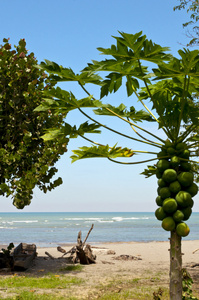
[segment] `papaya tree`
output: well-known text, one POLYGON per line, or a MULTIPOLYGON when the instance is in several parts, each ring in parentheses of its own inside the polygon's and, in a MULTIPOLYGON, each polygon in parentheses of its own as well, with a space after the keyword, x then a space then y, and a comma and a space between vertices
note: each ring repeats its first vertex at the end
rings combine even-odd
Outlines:
POLYGON ((63 129, 65 113, 53 114, 49 110, 41 113, 34 112, 35 108, 43 102, 43 90, 50 90, 53 85, 52 80, 42 71, 37 68, 37 61, 34 56, 34 53, 29 53, 26 48, 26 43, 24 39, 20 40, 18 45, 13 50, 8 39, 3 39, 4 44, 0 48, 0 195, 5 196, 10 196, 15 206, 21 210, 24 206, 29 205, 33 196, 33 190, 37 185, 44 193, 62 183, 62 178, 52 179, 57 171, 55 164, 61 155, 65 153, 67 149, 68 138, 62 136, 59 140, 44 142, 41 137, 44 133, 46 129, 54 127, 58 130, 63 129))
MULTIPOLYGON (((107 49, 97 48, 106 58, 100 61, 92 61, 80 73, 75 74, 72 69, 60 66, 53 62, 47 60, 41 63, 40 68, 48 72, 57 83, 64 82, 76 82, 82 89, 85 94, 83 98, 75 96, 75 89, 73 92, 64 90, 57 86, 46 92, 44 102, 34 110, 40 112, 50 110, 56 113, 63 112, 67 114, 75 109, 87 119, 79 126, 67 124, 70 129, 69 139, 79 136, 92 144, 89 146, 85 146, 73 151, 72 162, 85 158, 104 157, 115 163, 132 165, 142 163, 147 164, 142 174, 148 177, 153 176, 157 177, 157 198, 150 201, 156 201, 157 207, 155 215, 161 223, 162 228, 170 233, 170 299, 182 299, 182 266, 181 239, 189 234, 190 230, 186 222, 191 215, 194 202, 193 197, 198 193, 198 188, 194 181, 195 171, 192 164, 197 164, 197 151, 199 144, 199 136, 196 132, 199 125, 199 109, 195 102, 195 95, 199 89, 199 51, 184 49, 178 51, 178 57, 171 56, 168 48, 162 47, 148 39, 140 32, 136 34, 129 34, 120 32, 120 37, 115 37, 116 43, 107 49), (99 143, 93 140, 93 135, 101 132, 103 128, 129 140, 135 145, 139 143, 141 148, 139 149, 99 143), (109 95, 116 92, 124 86, 127 93, 127 104, 122 103, 118 106, 104 103, 109 95), (110 127, 99 121, 102 116, 114 117, 124 123, 120 130, 110 127), (92 84, 99 88, 100 94, 99 100, 88 89, 92 89, 92 84), (136 99, 144 109, 135 109, 136 99), (157 124, 157 133, 151 129, 153 124, 157 124), (140 155, 149 156, 142 159, 137 159, 140 155), (129 128, 133 130, 129 135, 129 128), (87 133, 91 133, 89 138, 87 133)), ((52 130, 46 132, 43 138, 48 141, 56 137, 56 133, 52 130)), ((65 132, 60 128, 59 137, 65 132)))

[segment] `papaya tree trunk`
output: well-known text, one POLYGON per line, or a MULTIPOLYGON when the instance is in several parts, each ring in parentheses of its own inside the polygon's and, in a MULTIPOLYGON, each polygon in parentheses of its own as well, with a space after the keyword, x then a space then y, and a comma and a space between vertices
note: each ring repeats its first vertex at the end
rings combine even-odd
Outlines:
POLYGON ((171 231, 170 246, 170 300, 182 300, 182 262, 181 243, 181 238, 175 231, 171 231))

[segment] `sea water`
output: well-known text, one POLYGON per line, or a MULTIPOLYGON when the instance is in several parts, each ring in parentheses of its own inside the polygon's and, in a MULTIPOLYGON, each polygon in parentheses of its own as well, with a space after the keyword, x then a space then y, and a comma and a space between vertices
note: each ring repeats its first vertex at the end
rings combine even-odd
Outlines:
MULTIPOLYGON (((92 224, 94 224, 94 227, 88 239, 88 243, 113 242, 125 242, 134 241, 138 242, 161 241, 167 241, 170 234, 161 228, 161 222, 157 220, 152 212, 141 213, 135 212, 87 212, 73 213, 65 212, 31 213, 16 212, 18 213, 0 213, 0 245, 7 245, 12 242, 16 245, 21 242, 28 243, 34 243, 38 246, 42 247, 52 247, 69 243, 75 244, 77 239, 78 232, 82 230, 82 239, 83 241, 92 224)), ((199 213, 193 213, 189 221, 187 222, 191 230, 189 235, 184 240, 199 240, 199 213)))

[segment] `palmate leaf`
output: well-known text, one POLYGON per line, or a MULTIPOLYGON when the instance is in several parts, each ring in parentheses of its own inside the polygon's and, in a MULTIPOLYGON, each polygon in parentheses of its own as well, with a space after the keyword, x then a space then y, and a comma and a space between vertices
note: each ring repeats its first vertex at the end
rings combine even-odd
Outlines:
POLYGON ((102 54, 107 55, 112 55, 113 57, 120 58, 126 58, 133 57, 135 52, 141 44, 141 47, 143 43, 146 38, 146 35, 142 36, 142 31, 133 35, 127 35, 127 37, 126 39, 119 37, 114 37, 117 41, 117 46, 113 45, 111 45, 111 48, 107 48, 107 49, 100 47, 98 49, 102 54), (139 43, 138 41, 139 38, 139 43), (133 51, 131 50, 134 50, 134 52, 133 51))
POLYGON ((93 108, 102 106, 102 102, 99 100, 94 100, 92 99, 92 95, 85 98, 84 98, 77 100, 73 93, 65 91, 59 87, 55 88, 53 88, 53 89, 44 93, 45 97, 50 97, 48 98, 44 98, 44 100, 42 104, 35 109, 35 111, 37 111, 54 110, 58 113, 63 113, 67 114, 68 112, 78 108, 89 107, 93 108))
POLYGON ((83 72, 79 74, 75 74, 73 70, 70 68, 65 68, 61 66, 60 66, 54 62, 47 60, 44 61, 46 62, 42 62, 38 67, 46 71, 50 74, 51 74, 51 78, 55 80, 57 82, 72 81, 76 81, 82 84, 83 85, 87 83, 91 83, 99 85, 101 85, 101 82, 102 78, 98 75, 93 72, 83 72))
POLYGON ((86 133, 98 133, 98 134, 102 132, 99 130, 98 130, 101 126, 95 123, 88 124, 90 123, 86 122, 80 125, 78 129, 74 126, 71 132, 70 137, 71 138, 77 138, 79 134, 80 136, 81 134, 81 136, 85 134, 86 133))
POLYGON ((127 95, 129 96, 133 94, 139 87, 139 81, 137 80, 143 80, 143 73, 145 77, 145 81, 150 84, 150 82, 148 78, 147 77, 147 67, 142 66, 141 70, 140 68, 137 64, 133 63, 133 64, 128 62, 123 64, 123 62, 120 64, 115 64, 113 61, 113 64, 110 64, 110 61, 106 60, 105 63, 103 61, 103 68, 101 71, 107 70, 108 71, 114 71, 107 75, 105 80, 102 83, 100 98, 102 98, 110 93, 114 92, 115 93, 122 85, 122 81, 123 77, 126 77, 126 81, 127 95))
POLYGON ((123 58, 124 62, 126 60, 146 60, 146 61, 158 63, 164 60, 166 60, 170 59, 170 55, 164 53, 170 49, 166 47, 162 47, 159 45, 154 43, 150 40, 148 40, 144 34, 143 36, 141 32, 134 34, 129 34, 121 32, 119 32, 122 37, 114 37, 117 41, 117 46, 113 45, 112 44, 111 48, 106 49, 102 48, 98 48, 98 50, 103 53, 101 54, 108 55, 112 55, 114 58, 119 59, 123 58))
POLYGON ((187 101, 184 108, 184 112, 183 117, 184 117, 183 119, 185 123, 189 123, 190 122, 194 125, 199 126, 199 109, 198 105, 196 105, 191 101, 187 101), (186 116, 186 120, 185 118, 186 116))
POLYGON ((154 120, 149 113, 142 110, 136 111, 134 107, 132 106, 131 105, 130 110, 127 110, 125 105, 123 104, 121 104, 117 107, 115 107, 109 104, 105 105, 102 105, 101 108, 93 110, 95 114, 99 115, 116 116, 115 114, 116 114, 124 118, 128 118, 135 122, 142 122, 143 120, 150 121, 154 121, 154 120))
POLYGON ((100 132, 102 131, 98 130, 101 126, 97 124, 94 123, 88 124, 88 122, 85 122, 80 125, 78 129, 74 125, 73 128, 70 124, 66 123, 59 129, 55 128, 51 128, 42 136, 40 137, 45 141, 55 140, 60 138, 68 136, 68 138, 76 138, 80 135, 82 136, 87 133, 102 133, 100 132))
POLYGON ((188 140, 190 142, 197 142, 198 141, 199 143, 199 134, 196 134, 196 135, 189 137, 188 140))
MULTIPOLYGON (((153 106, 159 116, 159 125, 160 129, 164 125, 171 130, 175 137, 178 124, 179 124, 179 117, 186 124, 192 121, 196 126, 198 122, 198 109, 191 104, 193 104, 193 100, 192 96, 196 89, 193 84, 190 84, 188 89, 186 92, 186 99, 184 99, 183 80, 178 79, 172 80, 162 80, 152 85, 148 86, 148 89, 142 88, 139 94, 141 100, 151 99, 153 106), (184 107, 182 108, 181 102, 184 101, 184 107), (162 117, 164 120, 164 124, 162 122, 162 117)), ((194 78, 194 83, 196 80, 194 78)))
POLYGON ((145 168, 144 170, 141 174, 141 175, 145 175, 145 178, 148 178, 156 174, 157 168, 154 164, 153 166, 148 165, 146 170, 145 168))
POLYGON ((182 59, 178 59, 173 57, 172 60, 167 63, 162 63, 158 65, 158 69, 153 69, 153 71, 155 75, 156 76, 154 80, 157 80, 169 78, 182 78, 185 76, 189 76, 193 78, 199 78, 199 51, 197 50, 190 51, 190 50, 185 49, 183 50, 179 50, 178 52, 182 59))
POLYGON ((103 85, 102 83, 100 98, 104 98, 103 97, 108 95, 108 93, 116 92, 121 86, 122 85, 122 81, 123 75, 115 72, 113 72, 106 76, 107 79, 103 81, 103 85))
POLYGON ((185 71, 186 71, 190 74, 191 73, 197 76, 198 78, 199 74, 197 74, 197 73, 199 66, 199 54, 198 50, 194 50, 190 51, 189 49, 182 49, 184 50, 179 50, 178 52, 181 57, 182 63, 183 66, 185 71))
POLYGON ((88 66, 81 72, 92 72, 107 71, 116 72, 123 75, 124 76, 130 75, 140 79, 141 80, 143 80, 143 75, 147 74, 147 66, 141 66, 141 68, 140 69, 139 63, 137 59, 131 59, 127 60, 121 59, 104 59, 106 60, 98 61, 93 61, 93 63, 88 64, 88 66))
POLYGON ((116 147, 117 146, 111 147, 108 145, 104 146, 100 145, 98 146, 84 147, 80 147, 79 150, 73 150, 74 155, 71 156, 72 162, 74 162, 80 159, 89 158, 97 158, 101 157, 106 158, 128 157, 130 157, 134 155, 135 153, 131 149, 124 147, 126 148, 116 147))
POLYGON ((102 86, 101 91, 101 98, 108 95, 108 93, 116 92, 120 88, 122 84, 122 77, 125 76, 126 80, 127 95, 129 96, 139 88, 139 80, 144 81, 149 84, 150 84, 147 67, 140 64, 141 59, 149 62, 160 63, 169 59, 171 56, 165 53, 168 49, 156 44, 151 41, 147 40, 145 35, 142 36, 142 31, 134 35, 120 32, 121 37, 114 37, 117 41, 117 45, 112 45, 111 48, 106 49, 102 48, 97 48, 101 53, 105 55, 111 55, 113 58, 100 61, 93 61, 93 63, 87 65, 89 66, 82 71, 85 72, 99 72, 104 71, 111 72, 106 78, 105 80, 101 82, 102 86))

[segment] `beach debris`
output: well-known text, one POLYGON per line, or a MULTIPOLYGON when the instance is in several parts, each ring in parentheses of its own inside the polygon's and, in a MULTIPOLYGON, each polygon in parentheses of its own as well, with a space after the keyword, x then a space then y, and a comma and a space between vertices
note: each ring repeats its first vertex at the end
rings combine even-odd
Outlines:
POLYGON ((142 260, 142 258, 130 255, 120 255, 118 256, 113 258, 113 259, 118 260, 123 260, 127 261, 134 260, 142 260))
POLYGON ((66 250, 59 246, 57 247, 57 251, 58 251, 62 253, 66 253, 66 250))
POLYGON ((70 257, 68 258, 72 263, 89 264, 96 263, 96 255, 93 254, 91 247, 89 244, 86 244, 87 238, 88 240, 89 235, 92 230, 94 226, 94 224, 93 223, 86 236, 86 237, 82 243, 82 235, 81 231, 79 231, 77 239, 77 243, 75 247, 74 245, 69 251, 65 251, 61 246, 57 247, 57 250, 62 253, 63 253, 62 257, 70 253, 70 257))
POLYGON ((45 253, 50 259, 54 260, 55 259, 50 253, 46 251, 45 253))
POLYGON ((108 250, 107 253, 107 255, 115 255, 117 253, 113 250, 108 250))
POLYGON ((100 261, 104 264, 111 264, 111 265, 115 264, 115 263, 107 261, 100 261))
POLYGON ((13 270, 19 270, 23 271, 28 269, 32 264, 33 261, 37 255, 36 249, 36 245, 34 244, 32 244, 20 243, 14 250, 12 254, 13 256, 13 270))
POLYGON ((195 264, 194 264, 189 267, 194 268, 198 266, 199 266, 199 264, 197 263, 195 264))
POLYGON ((21 243, 16 247, 14 249, 14 244, 10 243, 7 249, 2 249, 1 248, 2 252, 0 252, 0 269, 2 270, 8 269, 12 271, 14 270, 18 270, 23 271, 28 269, 31 265, 33 261, 37 254, 36 251, 36 246, 35 244, 31 244, 21 243))
POLYGON ((104 247, 99 247, 93 246, 91 247, 93 252, 94 253, 99 254, 114 255, 117 253, 113 250, 110 250, 104 247))
POLYGON ((199 250, 199 248, 195 249, 192 253, 193 254, 199 250))

